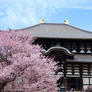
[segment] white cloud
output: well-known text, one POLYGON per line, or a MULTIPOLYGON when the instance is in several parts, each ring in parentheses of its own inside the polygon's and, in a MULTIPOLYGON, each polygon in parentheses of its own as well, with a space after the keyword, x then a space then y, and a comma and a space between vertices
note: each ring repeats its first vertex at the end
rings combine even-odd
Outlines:
POLYGON ((87 3, 88 5, 90 0, 2 0, 2 1, 0 0, 0 21, 2 21, 2 25, 0 25, 4 28, 18 28, 28 26, 34 24, 39 23, 40 18, 52 15, 55 13, 59 13, 56 11, 58 10, 62 11, 63 8, 73 8, 88 9, 92 9, 92 7, 87 5, 87 3), (2 26, 3 25, 5 26, 2 26))

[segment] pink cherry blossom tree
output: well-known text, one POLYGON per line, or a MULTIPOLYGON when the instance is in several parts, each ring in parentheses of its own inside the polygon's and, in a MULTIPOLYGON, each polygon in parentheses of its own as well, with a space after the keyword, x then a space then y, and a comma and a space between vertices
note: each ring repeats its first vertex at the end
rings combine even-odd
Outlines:
POLYGON ((7 84, 8 85, 13 84, 17 89, 19 88, 23 89, 23 92, 31 92, 42 91, 40 92, 46 91, 51 92, 49 91, 54 91, 58 89, 57 86, 56 82, 58 78, 57 76, 53 75, 54 70, 58 69, 55 66, 56 63, 51 59, 49 59, 43 56, 41 52, 42 48, 39 47, 41 46, 36 45, 32 45, 33 41, 34 41, 32 36, 31 34, 27 35, 24 35, 24 34, 20 32, 11 31, 7 31, 5 32, 0 32, 0 92, 2 92, 3 88, 4 90, 7 84), (18 86, 16 83, 16 79, 19 77, 23 78, 22 84, 21 81, 18 86))

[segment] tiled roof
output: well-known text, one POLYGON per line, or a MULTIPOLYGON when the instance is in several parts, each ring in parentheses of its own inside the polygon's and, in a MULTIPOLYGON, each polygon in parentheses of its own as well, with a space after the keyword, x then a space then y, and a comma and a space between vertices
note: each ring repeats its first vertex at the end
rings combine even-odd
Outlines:
POLYGON ((64 39, 62 38, 67 39, 92 39, 92 32, 91 32, 84 30, 81 29, 67 24, 63 24, 51 23, 40 23, 42 24, 38 24, 34 26, 33 26, 23 29, 23 31, 26 35, 27 34, 30 32, 32 33, 34 37, 45 38, 57 38, 64 39))

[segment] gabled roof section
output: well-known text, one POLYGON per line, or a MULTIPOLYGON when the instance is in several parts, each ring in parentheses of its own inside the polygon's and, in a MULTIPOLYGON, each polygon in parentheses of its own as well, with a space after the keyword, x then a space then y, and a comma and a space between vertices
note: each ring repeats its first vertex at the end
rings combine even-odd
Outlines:
POLYGON ((25 34, 28 34, 30 31, 32 33, 34 37, 45 38, 52 38, 67 39, 92 39, 92 32, 91 32, 84 30, 81 29, 67 24, 63 24, 53 23, 41 23, 43 24, 38 24, 31 27, 30 27, 23 29, 22 29, 25 34))

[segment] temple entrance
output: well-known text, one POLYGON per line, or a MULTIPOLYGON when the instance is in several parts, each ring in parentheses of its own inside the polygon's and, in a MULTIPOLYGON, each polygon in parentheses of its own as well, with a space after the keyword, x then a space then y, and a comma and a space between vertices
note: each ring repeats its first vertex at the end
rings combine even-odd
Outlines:
POLYGON ((76 91, 80 90, 80 87, 82 86, 79 86, 83 84, 80 83, 80 77, 67 77, 67 86, 68 90, 72 90, 70 89, 74 90, 78 90, 76 91))

